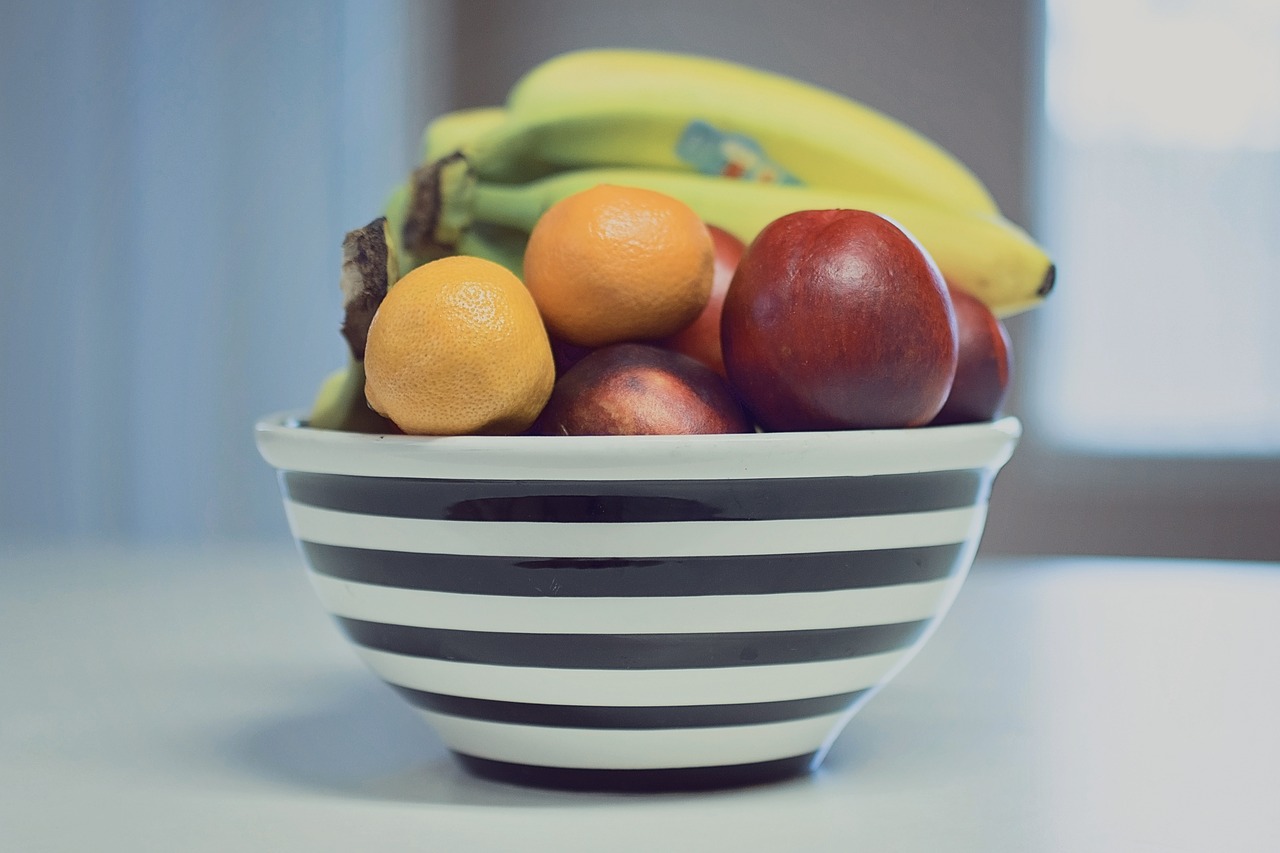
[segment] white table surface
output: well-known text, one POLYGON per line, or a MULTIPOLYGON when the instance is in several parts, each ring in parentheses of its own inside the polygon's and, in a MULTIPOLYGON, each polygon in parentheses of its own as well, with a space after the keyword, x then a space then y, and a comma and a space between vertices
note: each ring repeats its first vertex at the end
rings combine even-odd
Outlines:
POLYGON ((1156 561, 980 559, 949 616, 915 661, 856 716, 814 777, 744 790, 674 795, 599 795, 530 790, 466 776, 411 708, 363 669, 313 597, 297 554, 289 547, 211 546, 186 550, 64 549, 0 553, 0 851, 557 851, 638 850, 815 851, 1280 851, 1280 565, 1156 561))

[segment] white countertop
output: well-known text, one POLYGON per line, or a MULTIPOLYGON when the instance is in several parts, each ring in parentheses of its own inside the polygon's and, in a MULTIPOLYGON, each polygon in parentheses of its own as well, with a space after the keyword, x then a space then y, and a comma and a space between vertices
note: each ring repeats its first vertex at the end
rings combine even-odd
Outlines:
POLYGON ((475 779, 463 772, 411 708, 361 666, 313 597, 299 556, 290 547, 211 547, 184 550, 66 549, 5 552, 0 590, 0 851, 472 851, 721 850, 742 851, 1275 851, 1280 841, 1280 565, 1120 560, 990 560, 981 558, 950 614, 916 659, 852 720, 816 776, 770 786, 700 794, 600 795, 523 789, 475 779))

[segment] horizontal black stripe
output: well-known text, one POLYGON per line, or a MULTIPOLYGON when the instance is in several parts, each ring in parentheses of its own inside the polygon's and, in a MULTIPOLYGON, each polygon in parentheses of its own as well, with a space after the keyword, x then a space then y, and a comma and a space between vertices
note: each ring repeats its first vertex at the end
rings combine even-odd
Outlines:
POLYGON ((583 522, 647 522, 848 517, 936 510, 969 506, 987 499, 992 481, 989 473, 980 469, 855 477, 660 481, 480 481, 368 477, 285 471, 282 477, 287 494, 294 502, 332 510, 393 517, 464 521, 583 522))
POLYGON ((848 711, 870 691, 862 690, 835 695, 792 700, 737 704, 677 706, 592 706, 556 705, 489 700, 435 693, 393 685, 413 706, 449 715, 495 722, 541 726, 598 729, 640 729, 695 728, 750 725, 809 718, 848 711))
POLYGON ((469 772, 484 778, 517 785, 578 791, 625 792, 698 791, 763 784, 804 775, 815 769, 820 759, 817 752, 776 760, 733 765, 688 768, 652 769, 608 769, 562 768, 520 764, 476 757, 455 751, 454 755, 469 772))
POLYGON ((673 669, 785 664, 853 658, 907 647, 922 635, 930 620, 841 628, 764 632, 631 634, 590 635, 486 632, 393 625, 336 616, 347 637, 360 646, 414 657, 519 667, 607 669, 673 669))
POLYGON ((537 558, 420 554, 319 544, 303 541, 301 546, 309 566, 318 573, 334 578, 384 586, 472 594, 578 597, 681 596, 785 593, 859 588, 932 581, 948 577, 958 569, 966 548, 960 544, 849 552, 642 559, 537 558))

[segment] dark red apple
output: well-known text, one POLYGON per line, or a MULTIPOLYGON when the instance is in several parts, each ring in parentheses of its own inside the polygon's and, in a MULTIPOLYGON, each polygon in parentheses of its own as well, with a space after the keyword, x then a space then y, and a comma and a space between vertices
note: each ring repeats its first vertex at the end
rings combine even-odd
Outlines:
POLYGON ((983 302, 961 289, 948 285, 956 316, 959 342, 957 371, 949 396, 933 422, 937 425, 991 420, 999 414, 1008 392, 1011 374, 1011 343, 1006 327, 983 302))
POLYGON ((913 237, 886 217, 862 210, 805 210, 783 216, 767 225, 746 249, 727 294, 722 315, 722 346, 729 380, 761 426, 772 431, 914 427, 928 424, 943 406, 957 367, 957 326, 950 298, 935 262, 913 237))
POLYGON ((723 377, 727 377, 722 353, 720 330, 721 313, 726 292, 746 245, 735 236, 714 225, 708 225, 715 251, 713 283, 709 301, 701 313, 691 324, 675 334, 659 342, 663 346, 688 355, 709 366, 723 377))
POLYGON ((621 343, 595 349, 575 364, 556 382, 550 400, 531 431, 545 435, 632 435, 734 433, 753 431, 754 426, 724 380, 707 366, 684 354, 649 344, 621 343))

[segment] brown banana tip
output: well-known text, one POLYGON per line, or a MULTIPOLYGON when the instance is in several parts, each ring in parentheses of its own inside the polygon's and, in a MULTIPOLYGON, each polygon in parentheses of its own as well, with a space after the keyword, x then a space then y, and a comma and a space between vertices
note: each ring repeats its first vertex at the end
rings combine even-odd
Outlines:
POLYGON ((401 226, 401 244, 410 254, 415 255, 421 260, 429 260, 451 254, 455 249, 455 245, 442 243, 438 232, 444 203, 441 174, 448 167, 460 161, 466 162, 465 154, 458 151, 415 169, 411 176, 411 188, 404 221, 401 226))
POLYGON ((355 360, 363 360, 368 331, 372 318, 387 291, 388 265, 391 261, 390 248, 386 240, 385 217, 379 217, 364 227, 347 233, 342 244, 343 261, 340 283, 343 291, 344 315, 341 331, 355 360))
POLYGON ((411 187, 404 220, 401 226, 401 244, 410 254, 422 254, 431 244, 439 213, 439 184, 438 179, 439 161, 415 169, 410 179, 411 187))
POLYGON ((1050 264, 1046 272, 1041 284, 1036 292, 1040 298, 1047 297, 1054 287, 1056 278, 1056 265, 1050 264))

